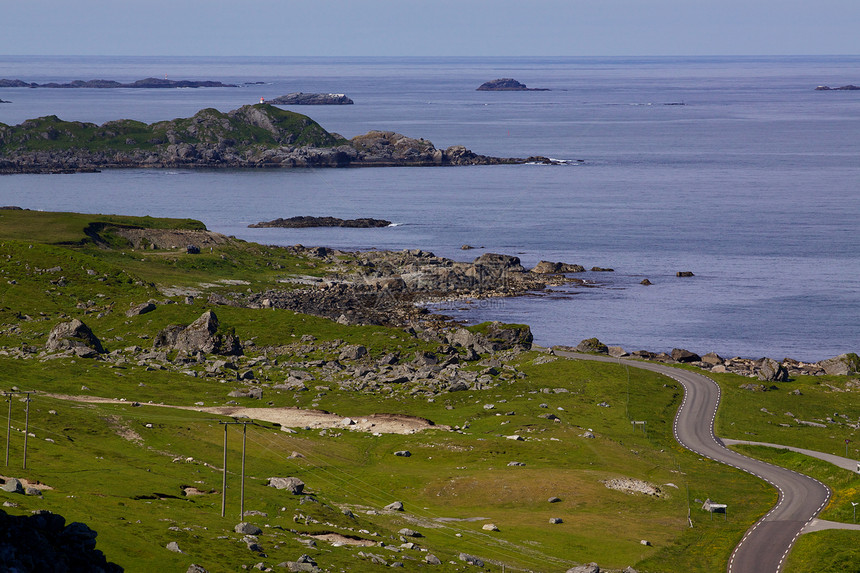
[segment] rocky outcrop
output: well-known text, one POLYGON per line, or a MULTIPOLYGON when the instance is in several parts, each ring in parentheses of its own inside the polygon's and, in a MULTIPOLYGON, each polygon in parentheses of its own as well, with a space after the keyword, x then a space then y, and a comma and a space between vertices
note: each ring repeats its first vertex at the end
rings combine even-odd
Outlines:
POLYGON ((484 83, 478 87, 476 91, 549 91, 548 89, 534 88, 529 88, 524 84, 511 78, 502 78, 500 79, 492 80, 484 83))
POLYGON ((589 353, 608 354, 608 347, 596 338, 590 338, 581 341, 576 348, 576 352, 589 353))
POLYGON ((61 88, 65 89, 78 88, 103 89, 122 88, 190 88, 213 87, 239 87, 234 84, 227 84, 216 81, 174 80, 154 78, 150 77, 129 83, 122 83, 117 81, 96 79, 87 81, 77 80, 66 83, 59 83, 53 82, 41 84, 19 80, 0 79, 0 88, 13 88, 17 87, 36 88, 61 88))
POLYGON ((391 221, 369 218, 347 219, 343 219, 332 217, 296 216, 285 219, 281 218, 270 221, 247 225, 250 228, 269 228, 273 227, 282 228, 301 228, 324 227, 367 228, 386 227, 391 225, 391 221))
POLYGON ((784 382, 789 380, 788 370, 780 363, 769 358, 762 359, 760 368, 758 372, 758 379, 764 381, 775 381, 784 382))
POLYGON ((577 273, 585 272, 586 269, 581 265, 558 262, 540 261, 535 267, 531 269, 531 272, 539 274, 554 274, 577 273))
POLYGON ((470 165, 518 164, 530 162, 553 162, 545 157, 503 158, 478 155, 462 146, 451 146, 444 150, 438 149, 428 140, 410 138, 393 132, 373 131, 348 141, 337 134, 329 133, 308 117, 267 104, 257 104, 224 113, 214 109, 203 109, 192 117, 147 124, 129 120, 111 121, 100 126, 90 123, 64 121, 54 116, 28 120, 16 126, 0 125, 0 173, 33 173, 95 171, 110 168, 272 168, 470 165))
POLYGON ((823 368, 825 373, 829 375, 846 375, 860 372, 860 356, 854 353, 849 353, 821 361, 818 364, 823 368))
POLYGON ((318 93, 312 93, 294 92, 274 99, 269 101, 270 104, 277 105, 350 105, 354 104, 353 100, 348 97, 344 94, 318 93))
POLYGON ((192 354, 200 352, 223 355, 242 355, 242 347, 237 337, 232 334, 219 332, 219 323, 217 317, 213 311, 209 310, 191 324, 187 326, 178 325, 170 326, 160 332, 154 342, 153 347, 172 349, 192 354))
POLYGON ((82 357, 92 357, 105 352, 100 340, 93 333, 90 328, 77 318, 57 325, 50 332, 45 348, 50 351, 71 351, 82 357))
POLYGON ((118 565, 108 562, 103 553, 95 548, 97 533, 81 522, 74 522, 67 525, 63 516, 44 510, 37 510, 31 515, 13 516, 0 509, 0 570, 12 572, 39 571, 85 571, 95 573, 120 573, 124 570, 118 565))
POLYGON ((832 88, 825 85, 816 87, 815 90, 818 91, 853 91, 860 90, 860 86, 853 85, 849 84, 844 86, 832 88))

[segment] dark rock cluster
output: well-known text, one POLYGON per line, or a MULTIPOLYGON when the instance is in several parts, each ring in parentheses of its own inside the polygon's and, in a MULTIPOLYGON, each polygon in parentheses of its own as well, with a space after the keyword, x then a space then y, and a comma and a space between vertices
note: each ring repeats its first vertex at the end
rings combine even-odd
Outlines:
POLYGON ((92 573, 118 573, 123 571, 122 567, 107 561, 103 553, 95 548, 97 533, 81 522, 74 522, 67 525, 63 516, 43 510, 36 511, 31 515, 13 516, 0 509, 0 570, 12 573, 24 573, 40 571, 49 571, 57 573, 69 573, 85 571, 92 573))

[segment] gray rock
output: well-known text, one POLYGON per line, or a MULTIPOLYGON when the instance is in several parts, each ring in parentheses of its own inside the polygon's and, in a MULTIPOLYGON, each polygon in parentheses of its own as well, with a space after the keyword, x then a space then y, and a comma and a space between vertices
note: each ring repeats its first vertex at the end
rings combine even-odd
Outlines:
POLYGON ((126 316, 131 317, 140 315, 154 311, 158 307, 152 302, 146 302, 144 303, 138 304, 126 311, 126 316))
POLYGON ((681 363, 697 362, 701 360, 701 358, 699 355, 687 350, 675 348, 671 352, 671 356, 674 361, 681 363))
POLYGON ((563 523, 563 519, 562 518, 554 517, 555 518, 550 518, 549 521, 550 524, 559 524, 563 523))
POLYGON ((400 451, 393 452, 395 456, 404 457, 411 457, 412 453, 406 450, 402 450, 400 451))
POLYGON ((553 496, 548 499, 548 503, 557 503, 561 501, 562 500, 558 497, 553 496))
POLYGON ((592 562, 588 564, 575 567, 568 569, 566 573, 600 573, 600 568, 597 564, 592 562))
POLYGON ((339 360, 350 360, 352 361, 360 359, 367 354, 367 348, 361 345, 351 345, 344 348, 341 352, 339 356, 339 360))
POLYGON ((428 553, 425 557, 424 561, 428 564, 435 565, 439 565, 443 562, 438 558, 434 554, 428 553))
POLYGON ((818 365, 823 368, 826 374, 831 375, 847 375, 857 373, 860 369, 860 357, 854 353, 844 354, 831 358, 819 362, 818 365))
POLYGON ((608 352, 608 347, 596 338, 590 338, 581 341, 576 348, 576 352, 607 354, 608 352))
POLYGON ((104 353, 104 349, 100 341, 93 333, 88 326, 78 319, 73 320, 57 324, 50 332, 46 345, 46 349, 50 351, 61 351, 70 350, 75 351, 79 348, 86 352, 88 349, 97 353, 104 353))
POLYGON ((248 522, 241 522, 235 526, 234 531, 237 533, 248 535, 259 535, 263 532, 259 527, 248 522))
POLYGON ((398 501, 395 501, 385 506, 384 509, 392 511, 404 511, 404 507, 402 502, 398 501))
POLYGON ((715 353, 711 352, 701 357, 701 361, 706 364, 713 365, 721 365, 725 362, 723 358, 715 353))
POLYGON ((463 561, 471 565, 479 567, 484 567, 484 561, 478 557, 464 553, 460 553, 458 557, 460 561, 463 561))
POLYGON ((195 564, 191 564, 187 570, 186 573, 209 573, 205 568, 199 565, 195 564))
POLYGON ((183 553, 179 547, 177 542, 174 541, 167 543, 166 548, 170 551, 178 553, 183 553))
POLYGON ((168 348, 186 352, 190 354, 200 352, 224 355, 242 355, 241 345, 238 338, 231 334, 223 334, 219 332, 219 322, 214 312, 210 310, 204 313, 190 325, 186 326, 176 325, 170 326, 161 331, 154 341, 154 348, 168 348))
POLYGON ((294 495, 301 495, 305 485, 303 481, 295 477, 289 477, 285 478, 279 477, 269 477, 266 486, 274 487, 277 489, 285 489, 294 495))
POLYGON ((21 481, 15 478, 8 478, 5 482, 0 489, 6 492, 13 493, 24 494, 25 492, 21 481))
POLYGON ((765 358, 758 373, 758 379, 764 381, 774 381, 783 382, 789 380, 789 374, 787 369, 781 364, 770 358, 765 358))
POLYGON ((404 528, 398 531, 399 534, 408 537, 423 537, 421 533, 415 531, 407 528, 404 528))

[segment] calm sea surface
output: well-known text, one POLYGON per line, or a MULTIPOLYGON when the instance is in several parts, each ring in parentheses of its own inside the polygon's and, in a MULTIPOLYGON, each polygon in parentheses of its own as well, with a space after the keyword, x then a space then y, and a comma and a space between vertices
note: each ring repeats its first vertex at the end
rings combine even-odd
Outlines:
POLYGON ((659 351, 679 347, 731 356, 818 359, 860 350, 860 91, 814 91, 816 85, 860 84, 860 57, 766 58, 445 59, 0 57, 0 77, 39 82, 102 79, 132 81, 150 76, 250 84, 239 88, 160 90, 0 89, 0 123, 12 124, 43 115, 98 123, 126 117, 148 122, 188 116, 207 106, 225 111, 295 91, 347 93, 356 105, 293 107, 348 138, 377 128, 431 140, 438 148, 460 143, 481 154, 520 157, 538 155, 585 162, 577 165, 270 171, 111 171, 98 174, 0 176, 0 203, 33 209, 191 217, 202 220, 210 229, 261 243, 323 245, 349 249, 422 249, 465 261, 489 251, 516 254, 528 266, 543 259, 614 268, 614 273, 584 273, 599 288, 570 288, 533 296, 449 306, 446 311, 470 322, 492 319, 530 324, 539 344, 573 344, 595 335, 608 344, 659 351), (386 218, 400 225, 382 229, 248 229, 248 223, 296 215, 386 218), (482 82, 506 76, 551 92, 475 92, 482 82), (676 279, 676 271, 693 271, 694 278, 676 279))

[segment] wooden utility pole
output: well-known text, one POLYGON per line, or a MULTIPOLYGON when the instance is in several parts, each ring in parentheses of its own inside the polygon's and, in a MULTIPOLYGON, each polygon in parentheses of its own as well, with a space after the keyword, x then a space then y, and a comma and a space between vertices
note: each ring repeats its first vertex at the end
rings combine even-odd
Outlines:
POLYGON ((221 517, 225 517, 226 501, 227 479, 227 426, 233 424, 243 424, 243 430, 242 455, 241 476, 240 497, 240 520, 244 518, 244 494, 246 447, 247 425, 255 423, 252 421, 241 421, 235 420, 228 422, 218 422, 224 426, 223 468, 222 485, 221 517))

